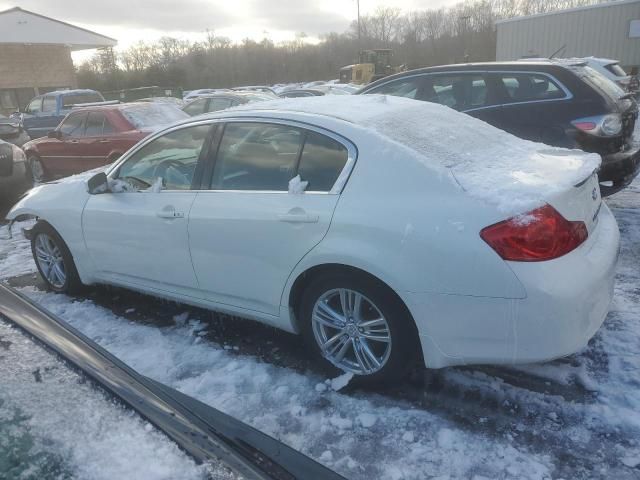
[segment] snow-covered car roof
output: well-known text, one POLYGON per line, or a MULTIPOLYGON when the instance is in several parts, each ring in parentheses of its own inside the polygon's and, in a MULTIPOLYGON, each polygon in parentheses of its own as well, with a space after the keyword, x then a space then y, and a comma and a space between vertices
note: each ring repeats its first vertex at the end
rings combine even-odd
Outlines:
POLYGON ((246 112, 301 113, 309 115, 329 117, 357 125, 380 137, 384 137, 413 151, 428 165, 450 169, 464 189, 476 196, 509 210, 519 204, 518 199, 530 204, 531 195, 538 199, 580 183, 599 167, 601 160, 597 154, 586 154, 582 151, 556 148, 521 139, 470 116, 438 104, 385 95, 356 95, 352 96, 330 96, 283 99, 234 108, 227 111, 225 116, 246 112))

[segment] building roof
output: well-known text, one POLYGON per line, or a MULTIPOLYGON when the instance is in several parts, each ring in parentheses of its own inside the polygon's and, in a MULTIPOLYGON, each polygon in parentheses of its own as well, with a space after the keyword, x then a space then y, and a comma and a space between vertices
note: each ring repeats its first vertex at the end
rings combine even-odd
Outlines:
POLYGON ((507 23, 520 21, 540 17, 577 12, 588 10, 613 7, 633 3, 640 3, 640 0, 609 0, 611 1, 601 0, 601 3, 599 3, 572 8, 552 11, 543 13, 516 17, 499 20, 495 22, 497 25, 507 23))
POLYGON ((50 45, 62 45, 69 46, 73 51, 114 46, 117 44, 117 40, 77 26, 16 7, 0 12, 0 44, 27 44, 50 45))

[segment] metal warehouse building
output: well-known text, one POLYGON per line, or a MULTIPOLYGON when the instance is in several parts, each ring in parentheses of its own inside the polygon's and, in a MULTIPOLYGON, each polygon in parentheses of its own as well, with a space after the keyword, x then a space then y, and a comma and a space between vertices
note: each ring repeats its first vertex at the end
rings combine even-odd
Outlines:
POLYGON ((0 12, 0 113, 10 113, 26 106, 27 102, 37 95, 58 89, 73 88, 77 86, 71 51, 100 48, 116 45, 116 40, 82 28, 28 11, 16 7, 0 12))
POLYGON ((604 3, 549 13, 509 19, 497 22, 497 36, 496 59, 502 61, 534 56, 547 57, 558 51, 558 56, 566 58, 594 56, 619 60, 621 65, 628 70, 631 66, 640 66, 640 0, 624 0, 604 3))

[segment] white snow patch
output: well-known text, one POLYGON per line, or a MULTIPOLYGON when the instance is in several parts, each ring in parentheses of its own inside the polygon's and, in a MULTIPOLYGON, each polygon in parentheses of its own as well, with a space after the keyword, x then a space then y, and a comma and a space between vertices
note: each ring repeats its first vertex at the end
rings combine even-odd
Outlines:
POLYGON ((370 428, 374 426, 376 424, 377 418, 375 415, 368 413, 364 413, 359 415, 358 415, 357 419, 362 427, 366 428, 370 428))
POLYGON ((161 177, 157 177, 151 186, 145 190, 146 192, 155 193, 160 193, 163 189, 163 178, 161 177))
POLYGON ((290 180, 288 184, 288 192, 291 194, 300 194, 304 193, 308 185, 309 181, 302 181, 302 180, 299 174, 290 180))
POLYGON ((330 384, 332 390, 338 391, 347 386, 354 376, 352 372, 347 372, 333 379, 331 379, 330 384))
MULTIPOLYGON (((38 470, 39 466, 34 459, 41 455, 48 455, 74 478, 105 480, 120 478, 140 478, 142 472, 147 480, 206 479, 208 468, 197 465, 163 434, 133 412, 122 407, 66 366, 56 357, 36 344, 15 327, 0 320, 0 337, 5 343, 0 360, 0 426, 8 423, 12 426, 9 432, 3 429, 3 447, 14 451, 26 448, 19 441, 31 437, 34 445, 22 454, 27 465, 18 465, 23 477, 28 468, 38 470)), ((32 473, 28 478, 49 478, 46 471, 32 473)), ((218 467, 219 478, 234 479, 218 467)), ((16 478, 20 470, 13 470, 7 478, 16 478)))

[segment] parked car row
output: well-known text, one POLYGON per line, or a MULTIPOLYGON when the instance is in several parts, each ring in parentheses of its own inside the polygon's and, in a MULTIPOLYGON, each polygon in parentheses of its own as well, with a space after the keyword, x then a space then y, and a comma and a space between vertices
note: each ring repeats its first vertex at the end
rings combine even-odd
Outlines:
POLYGON ((575 148, 602 155, 602 164, 599 174, 603 195, 611 194, 628 185, 638 173, 640 166, 640 147, 631 142, 638 114, 638 107, 631 95, 581 61, 541 61, 498 62, 426 68, 402 73, 381 79, 366 86, 359 94, 387 94, 442 104, 486 122, 521 138, 563 148, 575 148))
MULTIPOLYGON (((625 187, 638 173, 640 153, 632 137, 639 111, 635 100, 584 62, 541 60, 432 67, 385 77, 354 95, 274 99, 273 93, 247 90, 201 93, 181 110, 165 103, 142 103, 76 108, 47 137, 24 144, 33 178, 61 176, 111 163, 102 171, 36 187, 9 212, 10 221, 33 215, 39 219, 29 234, 37 267, 51 291, 68 292, 96 283, 112 284, 256 320, 304 336, 313 354, 337 371, 353 373, 361 383, 399 381, 418 357, 430 368, 473 363, 516 363, 541 361, 572 353, 584 346, 602 324, 611 302, 619 239, 616 222, 601 196, 625 187), (124 218, 137 229, 121 228, 124 218)), ((318 84, 297 91, 320 91, 318 84)))

